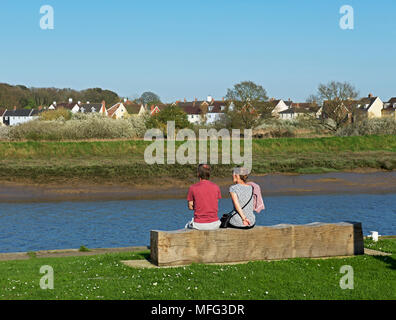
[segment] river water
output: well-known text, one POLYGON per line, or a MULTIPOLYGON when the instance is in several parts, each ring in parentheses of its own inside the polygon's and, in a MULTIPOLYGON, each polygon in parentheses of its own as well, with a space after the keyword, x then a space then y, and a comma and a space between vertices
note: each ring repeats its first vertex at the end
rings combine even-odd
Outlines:
MULTIPOLYGON (((150 230, 174 230, 183 228, 186 222, 191 219, 192 215, 187 209, 185 200, 176 199, 164 200, 97 201, 30 203, 0 203, 0 252, 10 252, 33 251, 49 249, 55 249, 78 248, 83 245, 89 248, 98 248, 149 245, 150 237, 150 230)), ((329 195, 275 196, 264 197, 266 210, 257 215, 257 225, 274 225, 282 223, 295 224, 304 224, 314 222, 330 222, 353 221, 363 222, 363 234, 367 235, 371 230, 379 231, 380 235, 396 235, 396 194, 331 194, 329 195)), ((231 209, 231 199, 222 199, 219 205, 221 214, 227 212, 231 209)))

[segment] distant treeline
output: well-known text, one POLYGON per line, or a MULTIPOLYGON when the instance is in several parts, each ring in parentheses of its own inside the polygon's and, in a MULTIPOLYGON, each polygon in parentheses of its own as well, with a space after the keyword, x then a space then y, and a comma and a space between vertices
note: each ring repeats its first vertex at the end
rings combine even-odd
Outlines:
POLYGON ((36 108, 39 106, 50 106, 54 101, 61 102, 67 102, 71 97, 74 102, 80 101, 84 103, 87 101, 96 102, 106 101, 106 105, 112 105, 120 101, 120 98, 117 93, 109 90, 104 90, 100 88, 92 88, 80 91, 69 89, 47 88, 31 88, 21 85, 17 85, 13 86, 5 83, 0 83, 0 108, 11 108, 15 106, 18 108, 36 108))

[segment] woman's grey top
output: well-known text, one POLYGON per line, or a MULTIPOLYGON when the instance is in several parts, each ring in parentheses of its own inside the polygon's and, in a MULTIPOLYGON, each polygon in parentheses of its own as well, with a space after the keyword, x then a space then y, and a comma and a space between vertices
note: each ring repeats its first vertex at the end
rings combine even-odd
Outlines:
MULTIPOLYGON (((229 187, 229 191, 234 193, 237 195, 241 209, 244 205, 245 206, 242 210, 244 214, 251 224, 251 226, 255 224, 256 219, 253 210, 254 199, 252 198, 249 203, 248 202, 252 195, 252 186, 248 185, 236 184, 229 187), (244 204, 248 203, 246 206, 244 204)), ((245 227, 240 216, 235 209, 235 205, 232 214, 236 212, 236 213, 230 220, 230 224, 237 227, 245 227)))

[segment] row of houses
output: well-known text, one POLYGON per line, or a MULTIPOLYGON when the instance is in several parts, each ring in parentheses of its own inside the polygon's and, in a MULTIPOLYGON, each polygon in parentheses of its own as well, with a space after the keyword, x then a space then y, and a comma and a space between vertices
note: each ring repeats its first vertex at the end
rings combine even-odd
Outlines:
MULTIPOLYGON (((368 97, 357 100, 350 100, 342 102, 335 108, 326 100, 321 107, 311 103, 295 103, 290 100, 272 99, 268 102, 272 117, 282 120, 293 120, 303 116, 308 116, 314 118, 331 118, 331 112, 338 112, 346 118, 351 118, 355 116, 370 118, 393 117, 396 119, 396 97, 392 98, 387 102, 384 103, 379 97, 375 97, 370 94, 368 97)), ((69 110, 73 113, 98 113, 114 119, 123 119, 133 116, 140 116, 147 114, 153 116, 161 111, 169 105, 159 104, 148 106, 125 99, 107 109, 105 101, 98 103, 82 103, 79 101, 74 103, 71 98, 69 101, 60 103, 53 102, 49 107, 40 107, 36 109, 0 109, 0 125, 2 124, 11 126, 35 119, 39 116, 40 112, 62 108, 69 110)), ((189 122, 195 124, 212 124, 221 120, 225 115, 226 110, 231 110, 235 107, 232 103, 228 105, 224 98, 220 100, 215 100, 212 96, 208 96, 206 100, 182 101, 177 101, 172 104, 178 106, 186 113, 189 122)))
POLYGON ((274 100, 275 106, 272 112, 272 116, 285 120, 292 120, 302 116, 310 116, 316 118, 331 118, 331 113, 338 113, 346 118, 355 119, 392 117, 396 119, 396 97, 391 98, 388 102, 384 102, 378 97, 374 97, 371 93, 367 97, 356 100, 351 100, 343 101, 336 105, 332 102, 328 101, 324 101, 322 106, 318 106, 312 103, 294 103, 290 101, 274 100))

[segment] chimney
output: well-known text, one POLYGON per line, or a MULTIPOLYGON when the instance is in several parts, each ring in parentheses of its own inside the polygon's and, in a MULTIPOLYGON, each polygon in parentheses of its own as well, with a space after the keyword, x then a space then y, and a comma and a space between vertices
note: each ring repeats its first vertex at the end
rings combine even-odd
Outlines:
POLYGON ((371 98, 373 97, 372 93, 369 93, 368 97, 371 98))
POLYGON ((184 102, 187 102, 186 98, 184 98, 184 102))
POLYGON ((275 99, 273 97, 269 100, 271 101, 274 101, 275 99))
POLYGON ((196 96, 194 99, 195 103, 197 100, 196 96))
POLYGON ((225 100, 225 98, 223 96, 222 99, 223 103, 225 100))

